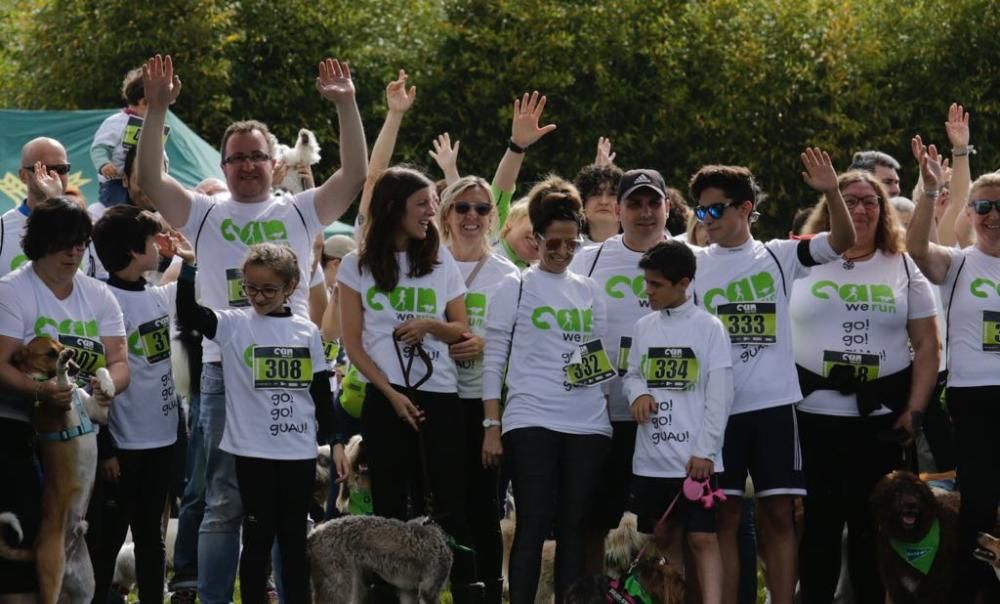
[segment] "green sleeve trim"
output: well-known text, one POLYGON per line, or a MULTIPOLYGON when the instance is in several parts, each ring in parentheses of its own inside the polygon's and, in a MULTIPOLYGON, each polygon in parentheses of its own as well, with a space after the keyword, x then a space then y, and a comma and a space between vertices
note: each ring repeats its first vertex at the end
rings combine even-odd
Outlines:
POLYGON ((507 192, 501 190, 495 183, 491 185, 491 191, 495 200, 497 207, 499 221, 498 230, 504 226, 509 212, 514 191, 507 192))

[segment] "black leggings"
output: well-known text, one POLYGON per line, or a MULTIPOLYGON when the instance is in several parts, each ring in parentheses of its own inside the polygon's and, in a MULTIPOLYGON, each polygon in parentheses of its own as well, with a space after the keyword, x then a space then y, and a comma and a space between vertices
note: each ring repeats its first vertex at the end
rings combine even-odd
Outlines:
POLYGON ((309 570, 306 552, 307 519, 315 476, 315 460, 274 460, 235 456, 236 471, 243 508, 242 538, 243 548, 241 555, 239 572, 242 601, 247 604, 265 604, 272 544, 277 540, 281 558, 281 572, 284 601, 288 604, 304 604, 310 601, 309 570))
POLYGON ((466 425, 468 472, 468 515, 476 556, 478 579, 488 586, 502 582, 502 537, 497 513, 499 476, 496 468, 484 468, 482 462, 482 446, 484 431, 482 424, 484 413, 482 399, 461 399, 466 415, 466 425))
POLYGON ((957 570, 957 589, 953 601, 961 604, 973 602, 977 591, 987 586, 996 590, 994 574, 989 566, 972 558, 977 532, 991 532, 997 520, 997 507, 1000 502, 1000 456, 995 439, 997 428, 1000 424, 1000 385, 986 387, 948 388, 946 400, 954 425, 958 457, 957 471, 961 499, 957 570))
POLYGON ((509 562, 510 599, 512 604, 529 604, 534 602, 539 576, 543 543, 554 526, 557 545, 555 568, 556 603, 561 602, 569 587, 584 575, 586 522, 601 479, 599 475, 610 448, 611 438, 594 434, 582 435, 566 434, 542 428, 531 427, 512 430, 503 435, 505 460, 511 475, 516 506, 516 529, 509 562))
POLYGON ((875 528, 869 502, 874 485, 887 473, 903 466, 903 448, 878 438, 879 433, 892 429, 896 415, 861 418, 833 416, 797 411, 808 495, 804 498, 805 514, 805 528, 799 551, 801 595, 803 604, 832 602, 840 573, 842 532, 846 522, 848 530, 848 569, 855 601, 859 604, 881 604, 885 601, 884 588, 877 573, 875 528))
MULTIPOLYGON (((173 445, 159 448, 139 450, 118 450, 116 454, 120 469, 120 479, 116 482, 104 481, 104 500, 98 547, 95 557, 95 602, 105 602, 113 579, 117 555, 125 540, 127 530, 131 527, 135 548, 134 552, 137 584, 140 601, 160 601, 163 592, 165 552, 161 531, 161 522, 169 488, 169 478, 173 463, 173 445)), ((99 471, 99 480, 104 480, 99 471)))
MULTIPOLYGON (((425 419, 421 425, 430 491, 433 497, 432 517, 460 544, 470 546, 472 539, 467 518, 467 495, 466 432, 464 408, 456 394, 418 391, 413 402, 423 410, 425 419)), ((412 492, 415 497, 421 497, 424 485, 420 479, 421 463, 417 432, 397 416, 387 398, 376 388, 368 385, 362 413, 362 433, 370 474, 373 510, 376 515, 404 520, 408 519, 408 498, 412 492)), ((465 584, 475 581, 475 565, 456 560, 451 573, 453 584, 465 584)), ((402 393, 404 388, 393 385, 402 393)))

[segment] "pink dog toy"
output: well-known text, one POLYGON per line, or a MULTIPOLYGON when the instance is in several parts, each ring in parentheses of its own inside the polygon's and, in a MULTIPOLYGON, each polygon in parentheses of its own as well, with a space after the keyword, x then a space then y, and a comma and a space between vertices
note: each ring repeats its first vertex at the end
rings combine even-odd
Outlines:
POLYGON ((728 499, 721 489, 713 489, 710 483, 710 479, 699 481, 687 476, 683 484, 683 492, 686 498, 691 501, 700 501, 705 509, 710 509, 714 506, 716 501, 723 502, 728 499))

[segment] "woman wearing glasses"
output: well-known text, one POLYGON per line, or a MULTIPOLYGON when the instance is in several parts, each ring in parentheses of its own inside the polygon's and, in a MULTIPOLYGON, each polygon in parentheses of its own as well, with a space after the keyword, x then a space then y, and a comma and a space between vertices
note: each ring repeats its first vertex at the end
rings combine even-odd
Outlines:
MULTIPOLYGON (((351 361, 368 383, 360 422, 371 476, 371 492, 375 515, 403 519, 408 518, 408 496, 417 471, 425 467, 430 484, 423 484, 425 503, 428 495, 433 495, 431 512, 450 536, 463 546, 471 543, 466 514, 466 451, 465 410, 458 396, 458 374, 448 346, 471 338, 466 317, 465 286, 460 270, 448 249, 441 244, 434 220, 439 203, 433 182, 413 169, 395 167, 385 170, 373 186, 368 222, 360 252, 352 252, 343 258, 338 275, 341 310, 342 340, 351 361)), ((475 569, 457 557, 451 569, 454 601, 469 601, 475 569)))
POLYGON ((489 243, 497 224, 497 209, 488 183, 480 177, 466 175, 447 187, 442 194, 438 217, 443 242, 455 258, 466 286, 465 305, 470 331, 475 335, 450 346, 451 357, 456 361, 458 376, 458 393, 465 415, 468 482, 468 516, 471 527, 479 578, 486 586, 486 604, 500 604, 502 592, 502 541, 497 510, 498 478, 495 458, 486 458, 500 449, 500 414, 496 405, 484 410, 482 392, 482 355, 486 332, 486 318, 500 284, 507 275, 520 275, 518 268, 508 260, 493 253, 489 243))
MULTIPOLYGON (((529 192, 529 215, 540 252, 539 264, 526 270, 521 280, 515 274, 505 277, 490 307, 483 375, 483 395, 488 414, 497 408, 504 383, 508 389, 502 429, 502 446, 517 501, 517 524, 509 565, 510 600, 517 604, 533 601, 537 585, 542 546, 554 525, 557 543, 556 570, 556 599, 560 602, 570 585, 583 575, 585 523, 612 435, 600 383, 615 376, 600 338, 605 334, 605 303, 594 280, 567 270, 581 244, 582 202, 573 185, 552 177, 529 192)), ((497 464, 502 447, 488 439, 484 452, 487 463, 497 464)))
MULTIPOLYGON (((930 284, 904 250, 903 231, 882 184, 869 172, 853 171, 841 175, 836 181, 856 232, 855 244, 842 254, 842 260, 816 266, 793 282, 790 309, 793 345, 803 399, 797 410, 807 489, 805 500, 805 533, 799 549, 801 590, 805 602, 832 602, 840 571, 842 530, 848 526, 848 565, 853 592, 858 602, 882 602, 885 598, 875 559, 875 527, 868 503, 875 484, 887 473, 904 465, 903 451, 919 428, 919 421, 936 381, 938 354, 935 302, 930 284)), ((803 233, 814 234, 830 231, 830 209, 825 197, 812 212, 803 233)))
POLYGON ((924 190, 919 199, 907 237, 909 252, 931 282, 940 285, 947 325, 947 407, 954 423, 961 498, 957 593, 952 601, 961 603, 972 602, 978 590, 993 578, 988 566, 972 560, 977 531, 991 531, 1000 497, 1000 456, 995 443, 996 427, 1000 422, 1000 284, 1000 173, 982 175, 972 184, 966 211, 975 233, 975 245, 962 249, 945 247, 929 241, 937 188, 941 181, 940 159, 934 145, 927 150, 917 136, 913 141, 914 155, 919 157, 924 190))

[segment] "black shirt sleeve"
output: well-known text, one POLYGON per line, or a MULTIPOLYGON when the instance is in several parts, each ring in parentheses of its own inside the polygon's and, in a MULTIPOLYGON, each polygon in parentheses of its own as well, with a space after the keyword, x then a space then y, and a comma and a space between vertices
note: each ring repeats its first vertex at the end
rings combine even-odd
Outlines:
POLYGON ((185 263, 182 267, 180 275, 178 279, 176 296, 177 316, 178 323, 185 329, 199 332, 209 339, 213 339, 217 333, 218 320, 214 312, 210 309, 202 306, 197 303, 195 295, 195 282, 196 268, 185 263))
POLYGON ((317 423, 317 443, 321 445, 340 442, 336 440, 331 441, 331 437, 336 438, 336 421, 334 416, 332 392, 330 386, 330 372, 325 369, 314 374, 309 390, 314 403, 317 423))

